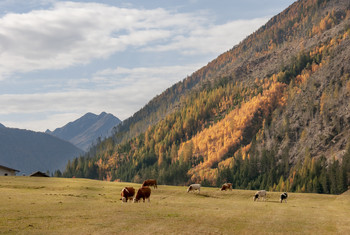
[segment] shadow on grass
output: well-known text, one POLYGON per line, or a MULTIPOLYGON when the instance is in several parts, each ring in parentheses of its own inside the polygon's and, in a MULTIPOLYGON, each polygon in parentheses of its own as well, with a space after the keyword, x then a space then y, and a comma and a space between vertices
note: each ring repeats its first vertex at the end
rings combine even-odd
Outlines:
POLYGON ((219 197, 212 195, 211 195, 204 193, 196 193, 195 195, 199 197, 212 198, 219 198, 219 197))
POLYGON ((277 203, 282 204, 278 201, 266 201, 264 202, 271 203, 277 203))

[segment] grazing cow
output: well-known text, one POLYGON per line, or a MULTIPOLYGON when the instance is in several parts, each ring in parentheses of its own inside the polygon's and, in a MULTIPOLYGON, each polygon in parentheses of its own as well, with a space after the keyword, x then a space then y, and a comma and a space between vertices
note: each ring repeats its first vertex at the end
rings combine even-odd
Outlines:
POLYGON ((201 185, 199 184, 192 184, 188 187, 187 192, 198 190, 198 193, 200 193, 200 189, 201 185))
POLYGON ((265 202, 266 198, 266 190, 259 190, 261 191, 257 191, 255 194, 253 199, 254 199, 255 202, 257 198, 258 200, 260 200, 258 199, 263 198, 265 202))
POLYGON ((144 181, 142 185, 142 187, 147 186, 154 186, 154 188, 157 188, 157 181, 154 179, 148 179, 144 181))
POLYGON ((225 183, 221 186, 223 187, 219 190, 223 191, 226 191, 228 189, 232 191, 232 183, 225 183))
POLYGON ((148 202, 150 202, 151 189, 147 186, 143 187, 141 187, 138 191, 133 201, 135 202, 133 203, 135 203, 139 202, 142 197, 143 201, 144 203, 146 198, 147 200, 148 198, 148 202))
POLYGON ((287 204, 287 201, 288 196, 287 192, 285 192, 281 194, 280 197, 280 203, 281 201, 281 204, 284 199, 287 204))
POLYGON ((132 187, 126 187, 124 188, 123 188, 121 192, 121 197, 123 198, 119 199, 123 201, 121 202, 127 202, 129 198, 130 201, 133 197, 135 193, 135 189, 132 187))

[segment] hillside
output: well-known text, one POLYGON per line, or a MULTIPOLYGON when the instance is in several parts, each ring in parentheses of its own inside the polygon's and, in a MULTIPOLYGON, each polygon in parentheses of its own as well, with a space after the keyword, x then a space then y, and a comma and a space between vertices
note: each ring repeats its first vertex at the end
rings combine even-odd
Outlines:
POLYGON ((157 178, 160 182, 170 184, 186 184, 190 182, 199 182, 205 185, 218 185, 226 181, 233 182, 235 188, 255 189, 262 188, 280 191, 315 192, 324 193, 340 193, 347 189, 350 182, 350 153, 349 142, 350 118, 348 110, 350 95, 350 41, 350 3, 345 0, 299 0, 276 16, 242 42, 184 80, 168 89, 117 128, 113 136, 92 148, 85 156, 75 160, 66 166, 65 176, 87 176, 100 179, 140 182, 146 178, 157 178))
POLYGON ((75 145, 82 150, 87 151, 92 144, 97 142, 98 138, 104 139, 106 137, 111 136, 113 128, 121 122, 119 119, 111 114, 104 113, 103 111, 100 115, 96 115, 92 113, 88 113, 83 116, 75 121, 71 122, 60 128, 58 128, 51 132, 52 131, 47 130, 46 133, 50 134, 59 138, 70 142, 75 145))
POLYGON ((70 160, 82 154, 82 151, 70 143, 44 133, 11 128, 0 128, 0 164, 6 166, 16 169, 20 171, 18 174, 30 174, 36 171, 46 172, 48 170, 52 173, 56 170, 60 169, 62 171, 66 163, 70 160))

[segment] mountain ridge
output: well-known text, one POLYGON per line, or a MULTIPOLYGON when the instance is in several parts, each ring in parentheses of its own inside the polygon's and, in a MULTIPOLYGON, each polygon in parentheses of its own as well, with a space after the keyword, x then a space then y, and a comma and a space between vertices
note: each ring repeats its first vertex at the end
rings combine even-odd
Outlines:
POLYGON ((99 138, 103 139, 111 134, 113 128, 121 122, 118 118, 111 114, 105 113, 107 112, 102 112, 98 115, 89 112, 74 121, 68 123, 61 128, 57 128, 53 131, 47 130, 46 133, 47 133, 72 143, 86 152, 91 145, 91 144, 99 138))

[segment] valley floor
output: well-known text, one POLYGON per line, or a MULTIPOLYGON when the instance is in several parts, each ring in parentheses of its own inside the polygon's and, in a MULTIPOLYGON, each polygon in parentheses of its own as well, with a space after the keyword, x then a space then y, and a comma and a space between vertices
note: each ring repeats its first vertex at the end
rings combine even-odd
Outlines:
POLYGON ((151 203, 120 203, 120 191, 125 186, 132 186, 137 190, 140 184, 107 182, 83 179, 43 178, 17 177, 0 177, 0 206, 1 210, 0 223, 0 234, 120 234, 124 233, 137 234, 270 234, 347 234, 350 230, 350 192, 339 195, 327 195, 290 193, 288 203, 279 203, 279 192, 269 192, 267 201, 253 202, 254 191, 242 190, 237 190, 222 192, 217 188, 202 188, 200 194, 186 192, 186 187, 160 185, 157 190, 152 188, 151 203))

